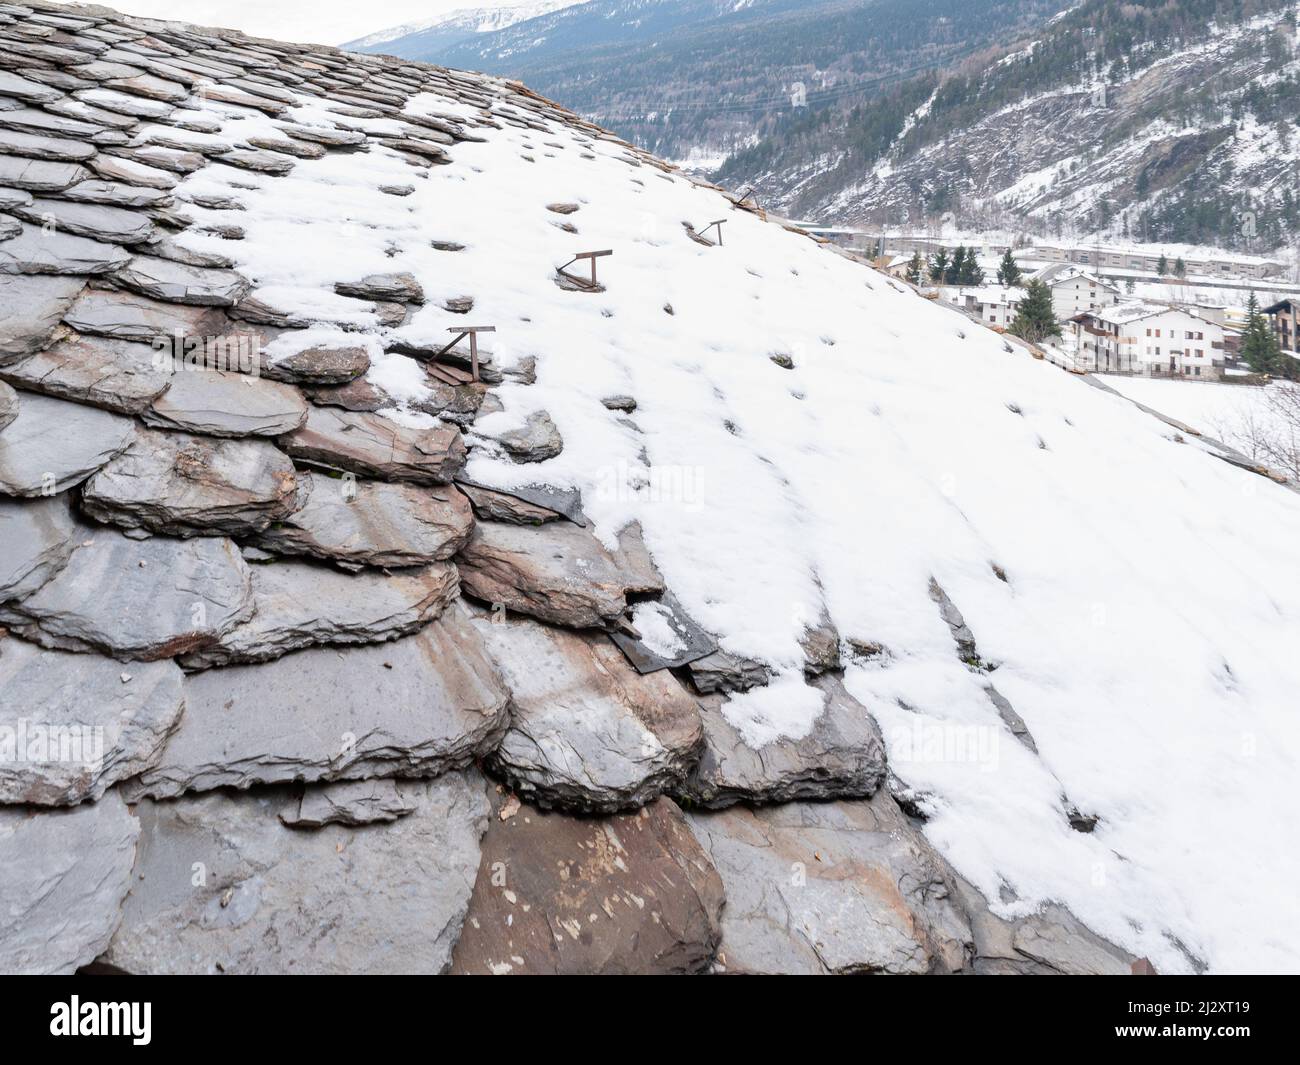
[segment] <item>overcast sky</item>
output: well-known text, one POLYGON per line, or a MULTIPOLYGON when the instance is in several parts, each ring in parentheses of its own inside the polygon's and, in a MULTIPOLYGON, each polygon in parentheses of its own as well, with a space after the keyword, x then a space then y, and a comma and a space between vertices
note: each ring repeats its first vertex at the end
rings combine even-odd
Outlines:
POLYGON ((283 40, 330 44, 339 44, 391 26, 429 19, 445 12, 468 7, 513 7, 525 0, 372 0, 363 4, 352 0, 103 0, 107 5, 128 14, 148 17, 174 19, 202 25, 236 28, 252 34, 283 40))

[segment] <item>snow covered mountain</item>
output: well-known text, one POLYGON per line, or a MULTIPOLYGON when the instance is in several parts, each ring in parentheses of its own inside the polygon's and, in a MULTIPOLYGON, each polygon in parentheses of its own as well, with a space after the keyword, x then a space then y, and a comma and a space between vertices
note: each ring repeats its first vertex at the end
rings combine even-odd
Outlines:
POLYGON ((398 56, 418 57, 423 53, 437 53, 482 34, 494 33, 520 22, 535 18, 584 1, 580 0, 519 0, 506 6, 470 7, 455 10, 428 20, 421 20, 388 28, 351 41, 341 46, 350 50, 384 52, 398 56))
POLYGON ((1143 0, 1087 0, 1043 30, 987 59, 905 81, 867 108, 824 108, 803 122, 789 124, 727 162, 718 177, 729 183, 761 182, 771 202, 803 218, 916 225, 948 215, 960 225, 1051 232, 1068 231, 1266 251, 1292 242, 1300 214, 1295 165, 1300 158, 1300 53, 1295 0, 1204 0, 1175 4, 1143 0))
POLYGON ((1058 11, 1064 0, 929 0, 923 5, 907 0, 594 0, 515 24, 497 33, 477 35, 449 43, 415 35, 359 47, 514 77, 656 153, 673 159, 717 160, 758 141, 792 115, 801 116, 822 106, 874 98, 884 81, 973 55, 1032 28, 1058 11))
POLYGON ((1141 956, 1162 972, 1300 971, 1300 850, 1288 843, 1300 818, 1298 487, 839 252, 752 210, 511 80, 31 0, 0 20, 0 52, 29 64, 0 72, 0 882, 0 971, 71 971, 96 959, 130 972, 1125 972, 1141 956), (13 752, 28 721, 103 730, 93 766, 13 752), (600 249, 597 283, 573 257, 600 249))

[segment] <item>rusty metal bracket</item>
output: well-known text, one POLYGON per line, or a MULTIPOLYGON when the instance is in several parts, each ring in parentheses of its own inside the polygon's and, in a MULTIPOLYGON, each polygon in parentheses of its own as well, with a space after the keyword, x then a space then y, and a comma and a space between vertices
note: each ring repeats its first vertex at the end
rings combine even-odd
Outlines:
POLYGON ((597 278, 597 259, 613 255, 613 249, 582 252, 577 253, 573 258, 561 266, 557 268, 557 272, 561 277, 579 287, 589 291, 604 291, 597 278), (567 267, 582 260, 588 260, 590 265, 590 280, 573 275, 567 271, 567 267))
POLYGON ((477 335, 482 332, 496 332, 496 326, 457 326, 448 328, 448 332, 457 334, 452 340, 435 354, 434 361, 449 351, 468 335, 470 339, 471 367, 471 378, 474 382, 479 380, 479 364, 477 344, 477 335))
POLYGON ((706 224, 703 228, 696 231, 700 237, 707 241, 708 239, 706 235, 709 229, 716 229, 717 235, 715 246, 722 246, 723 243, 721 227, 728 219, 719 219, 706 224))

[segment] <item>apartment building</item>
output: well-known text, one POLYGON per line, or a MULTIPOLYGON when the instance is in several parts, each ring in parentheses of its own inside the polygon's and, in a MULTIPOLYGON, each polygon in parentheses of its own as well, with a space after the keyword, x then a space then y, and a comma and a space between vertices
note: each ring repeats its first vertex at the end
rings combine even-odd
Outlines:
POLYGON ((1182 308, 1140 303, 1126 303, 1078 314, 1070 320, 1075 341, 1075 361, 1077 368, 1091 371, 1217 380, 1222 374, 1224 354, 1224 327, 1182 308))

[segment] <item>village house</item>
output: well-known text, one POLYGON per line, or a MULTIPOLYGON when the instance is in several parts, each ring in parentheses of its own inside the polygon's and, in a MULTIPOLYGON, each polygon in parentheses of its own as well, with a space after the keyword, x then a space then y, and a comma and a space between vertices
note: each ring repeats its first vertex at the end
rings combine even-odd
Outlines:
POLYGON ((1270 316, 1281 350, 1291 352, 1300 351, 1300 297, 1288 297, 1262 309, 1270 316))
POLYGON ((997 285, 985 285, 974 287, 960 287, 944 286, 940 291, 944 300, 961 308, 987 325, 1003 329, 1009 328, 1017 312, 1018 305, 1024 294, 1024 289, 1016 287, 1005 287, 997 285))
POLYGON ((1054 264, 1036 272, 1034 279, 1043 281, 1051 289, 1054 310, 1058 321, 1068 321, 1078 314, 1096 310, 1118 303, 1120 299, 1120 291, 1117 286, 1101 279, 1094 274, 1066 264, 1054 264))
POLYGON ((1075 341, 1075 364, 1078 369, 1149 376, 1219 379, 1223 368, 1224 330, 1222 326, 1184 309, 1154 304, 1126 303, 1093 311, 1081 312, 1070 319, 1075 341))

